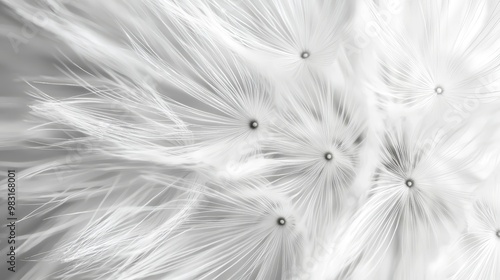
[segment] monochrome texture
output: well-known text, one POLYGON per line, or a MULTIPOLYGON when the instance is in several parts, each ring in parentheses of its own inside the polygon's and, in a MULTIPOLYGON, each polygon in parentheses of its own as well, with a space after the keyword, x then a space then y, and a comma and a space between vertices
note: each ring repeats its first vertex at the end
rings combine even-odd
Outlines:
POLYGON ((0 0, 1 81, 0 100, 2 131, 0 135, 0 205, 8 223, 0 243, 3 257, 2 279, 162 279, 433 280, 500 280, 500 2, 496 0, 157 0, 80 0, 0 0))

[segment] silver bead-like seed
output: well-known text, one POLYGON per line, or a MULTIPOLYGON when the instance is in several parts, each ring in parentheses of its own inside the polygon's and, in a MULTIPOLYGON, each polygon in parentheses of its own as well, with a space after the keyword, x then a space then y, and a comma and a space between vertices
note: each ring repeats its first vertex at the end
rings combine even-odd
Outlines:
POLYGON ((308 58, 310 55, 310 53, 306 51, 305 51, 301 53, 301 58, 304 59, 308 58))
POLYGON ((254 120, 250 122, 250 128, 255 129, 259 126, 258 122, 254 120))
POLYGON ((405 185, 410 188, 414 185, 414 183, 412 179, 408 179, 407 181, 406 179, 405 185))
POLYGON ((279 217, 277 221, 278 225, 282 225, 281 226, 286 224, 286 220, 282 217, 279 217))
POLYGON ((442 87, 439 86, 435 88, 435 90, 436 94, 441 95, 444 91, 442 87))
POLYGON ((333 154, 329 152, 326 152, 324 156, 326 160, 332 160, 333 158, 333 154))

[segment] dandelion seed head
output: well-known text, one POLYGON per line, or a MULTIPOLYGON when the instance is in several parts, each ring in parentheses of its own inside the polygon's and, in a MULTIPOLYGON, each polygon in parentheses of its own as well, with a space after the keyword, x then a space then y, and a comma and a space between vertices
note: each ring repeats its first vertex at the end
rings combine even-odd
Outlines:
POLYGON ((279 279, 279 273, 290 273, 300 261, 306 244, 300 218, 298 218, 289 199, 268 189, 258 189, 265 181, 231 181, 231 184, 216 182, 210 183, 211 191, 206 193, 204 197, 200 199, 198 206, 187 219, 185 224, 177 230, 178 235, 173 240, 167 241, 157 249, 157 255, 162 257, 161 268, 169 271, 168 277, 178 272, 173 268, 182 263, 183 279, 191 279, 212 276, 208 279, 236 279, 240 275, 244 279, 250 279, 249 275, 257 271, 263 275, 263 279, 279 279), (214 261, 212 266, 199 266, 199 260, 208 258, 210 256, 214 261), (224 272, 220 277, 216 277, 220 272, 242 264, 241 270, 224 272), (261 263, 258 256, 266 256, 266 263, 261 263), (176 254, 166 252, 176 247, 176 254), (286 259, 282 259, 281 253, 287 254, 286 259), (191 256, 179 259, 179 255, 191 256), (214 245, 207 248, 207 244, 214 245), (248 253, 255 251, 255 255, 248 253), (196 277, 187 277, 192 275, 196 277))
MULTIPOLYGON (((364 115, 354 111, 356 101, 339 89, 337 90, 330 82, 314 75, 312 79, 298 85, 296 93, 285 101, 291 106, 279 116, 279 126, 273 127, 274 137, 265 142, 277 162, 275 168, 281 177, 274 181, 273 187, 293 198, 295 208, 304 213, 303 219, 308 230, 324 234, 331 229, 336 217, 344 206, 343 195, 349 191, 354 177, 359 166, 359 156, 363 141, 357 141, 365 128, 364 115), (306 92, 306 96, 300 95, 306 92)), ((287 226, 291 222, 287 219, 287 226)))
POLYGON ((201 22, 210 24, 200 26, 216 37, 220 39, 221 27, 228 36, 224 36, 223 41, 233 40, 231 47, 237 52, 243 53, 248 50, 263 54, 263 58, 273 60, 272 66, 284 73, 290 74, 297 77, 306 72, 320 70, 328 68, 337 60, 340 49, 339 40, 348 29, 345 22, 350 21, 352 14, 350 10, 351 2, 344 0, 338 1, 259 1, 248 3, 241 1, 219 1, 215 4, 210 4, 205 7, 193 7, 188 10, 189 14, 197 13, 202 18, 201 22), (222 7, 231 6, 231 11, 222 15, 220 11, 222 7), (311 60, 309 51, 313 51, 315 55, 313 60, 311 60), (303 59, 309 59, 305 64, 303 59), (273 22, 276 17, 279 21, 273 22))

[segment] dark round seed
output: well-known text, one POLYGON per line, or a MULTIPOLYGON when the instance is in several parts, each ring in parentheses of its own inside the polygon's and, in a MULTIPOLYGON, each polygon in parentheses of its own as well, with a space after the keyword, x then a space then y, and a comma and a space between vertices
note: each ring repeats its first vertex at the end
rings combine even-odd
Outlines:
POLYGON ((333 154, 331 152, 327 152, 326 154, 325 152, 324 158, 329 161, 330 160, 334 159, 333 158, 333 154))
POLYGON ((414 181, 411 179, 407 179, 405 183, 406 186, 410 188, 414 185, 414 181))
POLYGON ((250 121, 249 125, 251 129, 255 129, 258 128, 259 124, 258 123, 256 120, 251 120, 253 121, 250 121))

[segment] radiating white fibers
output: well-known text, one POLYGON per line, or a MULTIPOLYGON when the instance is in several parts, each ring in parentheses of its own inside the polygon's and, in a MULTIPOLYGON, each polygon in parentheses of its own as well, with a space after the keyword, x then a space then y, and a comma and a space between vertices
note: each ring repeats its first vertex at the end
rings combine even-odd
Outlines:
POLYGON ((499 177, 497 173, 490 177, 479 190, 477 195, 474 201, 473 206, 467 217, 468 226, 454 245, 448 257, 448 264, 442 268, 447 272, 449 279, 459 280, 470 279, 495 279, 500 273, 500 199, 499 177))
POLYGON ((172 234, 172 238, 155 245, 155 249, 150 258, 139 261, 140 263, 122 276, 127 279, 142 279, 146 276, 159 275, 159 279, 232 279, 289 279, 299 265, 306 249, 302 223, 295 214, 292 205, 282 197, 262 188, 263 181, 253 182, 229 182, 220 185, 210 186, 210 190, 203 195, 193 213, 187 217, 184 223, 172 234), (158 259, 158 263, 151 263, 150 259, 158 259), (218 186, 222 190, 215 190, 218 186))
MULTIPOLYGON (((16 74, 26 87, 24 112, 14 116, 18 134, 0 135, 0 165, 4 171, 16 168, 18 223, 17 249, 18 271, 5 279, 115 279, 138 280, 146 279, 379 280, 500 280, 500 202, 498 176, 500 161, 500 4, 498 0, 152 0, 132 1, 0 0, 0 43, 9 42, 18 55, 0 54, 2 69, 16 74), (45 57, 49 64, 17 63, 31 58, 30 53, 41 45, 54 52, 45 57), (31 125, 29 135, 23 128, 31 125), (37 31, 28 36, 27 29, 37 31)), ((7 209, 6 188, 0 188, 0 209, 7 209)), ((8 184, 5 174, 0 174, 1 185, 8 184)))
POLYGON ((296 205, 302 212, 312 236, 316 238, 328 233, 342 209, 348 191, 356 174, 359 170, 359 158, 367 133, 365 128, 366 122, 366 115, 356 109, 361 108, 361 104, 355 102, 354 93, 346 89, 335 88, 329 82, 316 77, 300 85, 294 90, 299 92, 293 94, 285 101, 286 107, 280 114, 277 121, 280 125, 274 128, 272 137, 266 147, 275 160, 275 188, 287 194, 292 197, 296 205))
POLYGON ((464 156, 470 160, 457 160, 453 158, 470 149, 471 142, 460 143, 451 133, 447 137, 436 139, 434 131, 423 131, 413 128, 414 124, 405 122, 394 126, 381 139, 382 148, 379 165, 375 172, 367 200, 359 209, 338 240, 338 245, 333 248, 336 252, 326 270, 326 274, 331 276, 338 274, 355 279, 371 279, 383 260, 388 255, 392 257, 393 266, 390 279, 430 279, 427 270, 430 262, 437 258, 438 248, 448 243, 454 231, 459 230, 464 223, 465 208, 477 182, 467 178, 474 162, 480 155, 468 154, 464 156))
POLYGON ((500 59, 496 50, 498 46, 498 35, 500 31, 500 5, 496 3, 490 4, 486 1, 463 0, 459 1, 417 1, 400 4, 400 17, 395 17, 391 14, 387 15, 387 10, 395 1, 379 1, 383 13, 372 7, 377 34, 380 38, 376 42, 381 51, 377 52, 380 75, 374 76, 373 88, 382 96, 381 102, 402 106, 402 110, 432 113, 434 118, 444 111, 451 110, 461 110, 464 105, 498 99, 500 95, 498 84, 500 69, 500 59))
POLYGON ((345 36, 349 29, 349 22, 353 12, 351 1, 341 0, 328 1, 320 0, 305 1, 301 0, 280 1, 276 0, 267 1, 263 0, 255 1, 214 1, 199 0, 186 3, 179 1, 185 12, 184 17, 194 17, 208 26, 213 32, 224 33, 225 35, 215 35, 225 41, 232 41, 229 45, 232 49, 241 53, 249 51, 256 55, 257 63, 262 63, 261 60, 273 62, 267 67, 271 67, 281 75, 299 77, 304 74, 311 71, 315 72, 331 68, 334 64, 345 36))
MULTIPOLYGON (((302 224, 287 199, 266 189, 264 180, 252 181, 230 181, 201 183, 191 178, 184 180, 168 176, 151 175, 157 178, 147 178, 151 182, 158 181, 157 185, 137 185, 132 200, 121 192, 114 204, 107 205, 114 197, 108 197, 93 215, 96 219, 78 232, 76 239, 61 240, 55 249, 47 255, 46 260, 62 260, 65 264, 53 273, 53 277, 87 279, 223 279, 288 279, 300 265, 307 248, 302 224), (152 196, 144 192, 146 188, 158 191, 161 187, 164 191, 152 196), (141 197, 152 198, 144 205, 141 197), (179 195, 167 195, 175 190, 179 195), (164 184, 170 180, 170 185, 164 184)), ((71 215, 82 223, 87 215, 76 212, 71 215)), ((127 184, 119 182, 122 186, 127 184)))

